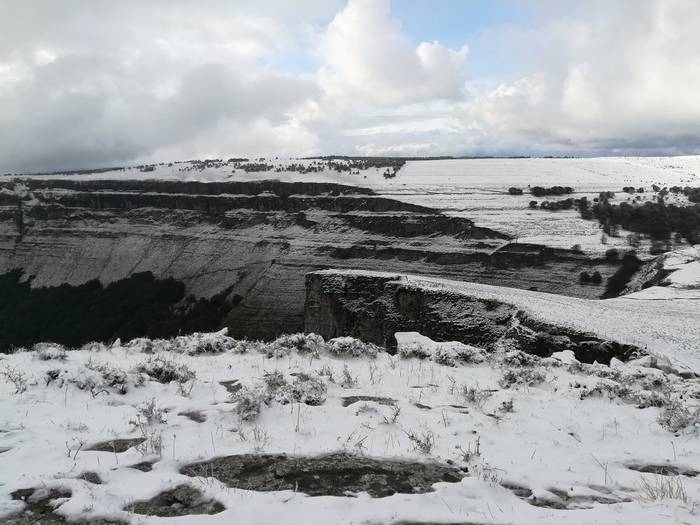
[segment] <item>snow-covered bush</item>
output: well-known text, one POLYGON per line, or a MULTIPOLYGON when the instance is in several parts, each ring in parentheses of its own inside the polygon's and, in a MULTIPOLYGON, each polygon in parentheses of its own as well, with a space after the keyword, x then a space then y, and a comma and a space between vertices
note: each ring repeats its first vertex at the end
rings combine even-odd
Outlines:
POLYGON ((546 378, 546 374, 543 369, 523 368, 507 368, 503 373, 499 383, 501 387, 506 388, 517 385, 524 385, 533 386, 542 383, 546 378))
POLYGON ((410 358, 429 359, 433 354, 433 349, 430 347, 425 345, 418 341, 411 341, 397 345, 397 354, 402 358, 406 359, 410 358))
POLYGON ((485 352, 478 348, 458 343, 439 343, 431 359, 435 362, 447 366, 456 366, 461 363, 479 364, 485 361, 485 352))
MULTIPOLYGON (((105 363, 96 362, 91 359, 87 363, 72 370, 53 369, 46 372, 45 377, 45 381, 46 385, 55 384, 60 388, 66 384, 74 384, 78 389, 89 391, 94 397, 102 393, 111 393, 126 394, 129 388, 129 376, 124 370, 111 366, 105 363)), ((134 383, 138 386, 138 380, 134 383)))
POLYGON ((173 381, 183 384, 196 378, 195 372, 185 365, 176 363, 175 361, 162 355, 157 355, 149 358, 137 366, 136 370, 147 375, 160 383, 167 384, 173 381))
POLYGON ((26 374, 20 370, 15 367, 6 366, 4 369, 0 370, 0 376, 13 385, 15 389, 15 394, 19 394, 23 393, 27 390, 28 382, 26 374))
POLYGON ((261 411, 262 405, 266 400, 266 392, 259 387, 245 387, 230 396, 235 403, 234 412, 239 416, 242 421, 253 421, 257 419, 261 411))
POLYGON ((668 402, 661 411, 657 419, 658 423, 664 428, 669 431, 675 433, 682 431, 689 428, 700 430, 700 408, 692 409, 678 399, 668 400, 668 402))
POLYGON ((288 388, 288 393, 291 401, 302 403, 313 406, 320 406, 325 402, 327 395, 327 386, 323 380, 306 374, 298 374, 292 383, 288 388))
POLYGON ((55 360, 64 361, 67 357, 67 352, 62 345, 50 343, 38 343, 33 346, 34 353, 38 359, 44 361, 55 360))
POLYGON ((365 343, 357 339, 350 337, 338 337, 328 341, 327 348, 329 352, 335 355, 345 357, 359 357, 363 356, 370 357, 375 357, 380 349, 381 348, 371 343, 365 343))
POLYGON ((519 350, 511 350, 501 355, 499 360, 502 365, 516 367, 530 367, 539 365, 542 358, 519 350))
POLYGON ((301 354, 309 354, 317 357, 325 345, 324 339, 320 336, 316 334, 308 334, 298 333, 289 335, 282 335, 270 344, 270 345, 275 356, 286 355, 292 351, 296 351, 301 354))
POLYGON ((267 396, 267 400, 271 400, 276 398, 280 392, 284 392, 288 386, 287 380, 283 373, 279 371, 274 371, 272 372, 268 372, 263 375, 263 382, 265 385, 267 396))
POLYGON ((196 332, 186 336, 179 336, 172 339, 170 343, 172 351, 192 355, 213 354, 226 352, 232 349, 236 346, 236 340, 228 336, 228 329, 224 328, 218 332, 208 333, 200 333, 196 332))
POLYGON ((232 347, 231 346, 230 352, 238 354, 255 353, 266 353, 266 348, 269 344, 259 341, 252 340, 254 341, 243 339, 245 340, 235 340, 232 347))
POLYGON ((402 358, 408 358, 429 359, 446 366, 456 366, 461 363, 481 363, 487 358, 484 350, 455 341, 449 342, 436 342, 429 338, 417 332, 398 332, 394 335, 397 341, 397 354, 402 358))

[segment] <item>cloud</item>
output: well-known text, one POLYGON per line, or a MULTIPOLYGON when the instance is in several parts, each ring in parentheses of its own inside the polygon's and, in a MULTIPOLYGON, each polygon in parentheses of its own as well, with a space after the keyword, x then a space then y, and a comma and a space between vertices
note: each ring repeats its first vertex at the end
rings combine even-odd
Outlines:
POLYGON ((235 154, 267 152, 281 144, 295 144, 302 149, 312 147, 307 132, 288 133, 298 125, 293 110, 319 95, 318 83, 311 76, 285 73, 269 66, 279 54, 296 45, 305 28, 312 11, 324 8, 315 0, 298 2, 296 12, 269 1, 208 2, 212 10, 196 9, 189 2, 67 2, 60 6, 52 2, 22 2, 9 0, 0 7, 0 31, 4 35, 0 49, 0 153, 0 169, 16 171, 52 170, 158 159, 159 152, 168 152, 176 158, 199 156, 215 150, 235 154), (259 139, 254 145, 249 139, 253 135, 259 139))
POLYGON ((61 2, 5 0, 0 8, 0 172, 49 170, 217 155, 398 154, 407 155, 549 153, 700 153, 700 13, 694 0, 587 0, 573 4, 548 0, 524 3, 531 11, 529 25, 491 26, 454 48, 406 34, 389 0, 209 0, 196 4, 182 0, 61 2), (470 62, 500 61, 497 78, 470 77, 470 62))
POLYGON ((558 17, 548 21, 538 36, 537 49, 547 49, 533 72, 516 81, 499 85, 496 89, 479 97, 473 105, 470 116, 488 134, 513 147, 526 149, 613 152, 635 150, 646 153, 674 153, 700 150, 700 79, 700 33, 696 32, 700 21, 700 13, 693 1, 679 0, 658 1, 654 0, 624 1, 616 2, 587 2, 587 8, 573 17, 558 17))
POLYGON ((318 52, 323 64, 320 74, 322 84, 329 98, 344 99, 359 98, 363 103, 383 105, 394 105, 436 99, 456 99, 462 96, 468 47, 454 51, 436 42, 423 42, 415 49, 401 30, 401 23, 391 16, 389 0, 350 0, 346 8, 337 14, 321 38, 318 52))

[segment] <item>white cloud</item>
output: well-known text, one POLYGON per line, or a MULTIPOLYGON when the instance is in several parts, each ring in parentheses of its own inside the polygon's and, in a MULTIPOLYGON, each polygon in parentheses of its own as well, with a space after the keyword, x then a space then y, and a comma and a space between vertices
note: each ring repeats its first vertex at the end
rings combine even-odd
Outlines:
POLYGON ((695 0, 586 0, 575 4, 545 0, 529 3, 537 27, 486 27, 469 53, 466 45, 454 49, 438 42, 414 43, 405 33, 388 0, 210 0, 198 3, 177 0, 64 2, 3 0, 0 9, 0 171, 53 169, 205 155, 342 153, 427 155, 550 152, 624 152, 671 153, 700 151, 700 11, 695 0), (511 60, 509 78, 469 78, 469 61, 511 60), (291 72, 293 59, 301 57, 307 73, 291 72))
POLYGON ((539 63, 536 71, 515 82, 502 85, 490 93, 482 95, 473 105, 471 116, 486 132, 503 143, 516 148, 529 149, 535 146, 544 149, 614 151, 678 152, 700 150, 700 63, 697 59, 700 54, 700 11, 692 0, 642 0, 633 2, 622 1, 605 3, 593 1, 575 19, 564 17, 548 21, 539 35, 538 49, 548 50, 539 63))
POLYGON ((434 99, 456 99, 462 96, 467 54, 467 46, 459 50, 452 50, 436 42, 423 42, 415 49, 402 32, 400 22, 391 16, 389 0, 350 0, 346 8, 338 13, 320 39, 319 52, 323 65, 320 75, 322 84, 329 98, 350 100, 359 98, 361 102, 380 105, 394 105, 434 99))

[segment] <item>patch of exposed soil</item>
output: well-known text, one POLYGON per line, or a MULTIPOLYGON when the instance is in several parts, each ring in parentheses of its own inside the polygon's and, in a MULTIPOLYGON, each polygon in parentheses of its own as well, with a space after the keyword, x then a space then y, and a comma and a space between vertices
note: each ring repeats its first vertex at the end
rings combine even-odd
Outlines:
POLYGON ((198 411, 185 411, 177 413, 178 415, 186 417, 191 420, 197 423, 202 423, 206 422, 207 418, 202 412, 198 411))
POLYGON ((360 402, 375 402, 387 406, 393 406, 396 404, 396 400, 386 397, 373 396, 365 395, 358 395, 356 396, 348 396, 342 398, 342 406, 347 407, 355 403, 360 402))
MULTIPOLYGON (((21 501, 25 503, 25 508, 19 513, 6 518, 3 523, 7 525, 64 525, 69 523, 66 518, 54 512, 62 503, 61 499, 70 498, 72 494, 70 490, 61 488, 31 488, 17 490, 11 493, 12 499, 21 501)), ((123 522, 110 520, 92 518, 88 521, 69 522, 96 525, 128 525, 123 522)))
POLYGON ((384 497, 399 493, 409 494, 430 492, 435 482, 458 482, 467 474, 453 467, 432 463, 377 459, 343 453, 333 453, 327 455, 310 457, 290 456, 283 454, 247 454, 223 457, 187 466, 180 471, 183 475, 213 477, 231 487, 259 491, 293 490, 312 496, 347 496, 366 491, 371 497, 384 497))
POLYGON ((242 387, 241 383, 236 379, 231 380, 221 381, 218 383, 223 386, 230 394, 234 394, 238 392, 242 387))
POLYGON ((184 484, 159 494, 150 500, 140 501, 136 502, 129 506, 126 510, 138 514, 165 517, 169 517, 204 514, 216 514, 225 510, 225 507, 218 501, 207 498, 197 489, 188 485, 184 484))
POLYGON ((681 475, 691 477, 697 477, 700 473, 698 471, 688 468, 667 464, 626 464, 627 468, 643 473, 648 473, 667 476, 672 476, 681 475))
POLYGON ((89 483, 98 485, 102 484, 102 480, 100 476, 95 472, 87 471, 79 475, 78 478, 89 483))
POLYGON ((124 439, 116 439, 100 442, 93 445, 86 449, 88 451, 96 451, 120 453, 125 451, 144 442, 145 438, 126 438, 124 439))

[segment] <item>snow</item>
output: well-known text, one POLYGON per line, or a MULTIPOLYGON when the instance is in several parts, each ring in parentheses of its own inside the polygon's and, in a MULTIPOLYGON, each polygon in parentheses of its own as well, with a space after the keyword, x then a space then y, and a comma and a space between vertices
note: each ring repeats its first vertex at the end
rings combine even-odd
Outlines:
MULTIPOLYGON (((65 487, 74 493, 57 511, 71 518, 113 517, 137 523, 165 523, 165 519, 127 514, 122 508, 182 483, 192 484, 227 507, 221 514, 167 519, 167 523, 224 523, 263 524, 393 523, 404 520, 440 522, 510 523, 695 523, 698 511, 692 502, 700 500, 700 478, 682 477, 688 501, 670 500, 646 501, 640 480, 655 478, 627 468, 634 463, 671 464, 700 471, 699 435, 692 428, 673 434, 658 425, 659 408, 638 408, 623 399, 581 393, 609 380, 606 367, 578 368, 571 358, 542 360, 535 368, 547 377, 541 384, 502 386, 504 363, 495 358, 480 364, 445 366, 432 361, 379 354, 375 357, 340 357, 323 349, 317 357, 307 351, 271 352, 262 344, 232 341, 222 333, 207 336, 219 353, 200 354, 202 336, 151 345, 148 341, 70 351, 63 360, 42 359, 32 350, 3 357, 0 365, 25 371, 27 390, 16 394, 13 383, 0 381, 0 449, 5 446, 0 473, 0 515, 19 510, 21 505, 8 497, 14 489, 33 487, 65 487), (208 458, 259 451, 311 454, 342 450, 374 457, 409 458, 424 461, 453 461, 468 467, 471 474, 460 483, 436 483, 434 492, 374 499, 362 494, 355 497, 310 497, 289 491, 257 492, 227 487, 210 477, 190 478, 178 473, 181 466, 208 458), (272 370, 287 376, 299 372, 313 374, 327 382, 327 400, 321 406, 269 403, 254 422, 240 421, 229 396, 220 381, 238 379, 248 387, 272 370), (139 417, 139 407, 153 400, 165 411, 166 423, 153 423, 147 430, 162 438, 161 454, 131 449, 122 453, 86 451, 90 444, 116 437, 138 437, 141 432, 128 422, 139 417), (59 367, 74 378, 97 366, 125 371, 128 387, 125 395, 109 388, 95 395, 71 383, 46 382, 46 372, 59 367), (140 379, 136 369, 155 350, 157 354, 195 371, 196 379, 188 394, 175 383, 166 384, 140 379), (583 498, 567 510, 536 507, 501 486, 505 482, 529 488, 538 497, 558 500, 558 491, 583 498), (384 396, 398 400, 400 412, 395 422, 386 422, 393 409, 370 401, 343 407, 340 398, 350 395, 384 396), (427 455, 416 450, 407 434, 433 433, 434 447, 427 455), (104 483, 96 486, 77 478, 84 471, 98 472, 104 483), (345 367, 357 382, 350 388, 341 388, 339 379, 345 367), (208 418, 200 424, 178 414, 195 409, 208 418), (585 499, 589 496, 619 498, 625 502, 602 505, 585 499), (157 460, 150 473, 128 467, 144 460, 157 460), (323 369, 333 371, 335 382, 315 372, 323 369), (469 389, 482 395, 471 398, 463 393, 469 389), (467 463, 462 463, 465 450, 473 453, 467 463)), ((671 394, 692 385, 676 376, 638 364, 619 364, 618 379, 633 388, 657 378, 671 394)), ((398 337, 433 349, 438 345, 417 333, 398 337)))
MULTIPOLYGON (((620 237, 607 239, 607 244, 601 244, 601 230, 597 222, 582 220, 574 209, 555 212, 528 209, 529 200, 558 200, 568 197, 533 198, 527 190, 528 186, 572 186, 576 192, 570 196, 596 198, 601 191, 616 191, 616 201, 633 198, 621 191, 624 186, 644 187, 646 191, 641 196, 646 200, 652 198, 651 186, 700 186, 700 156, 681 156, 677 157, 614 157, 592 158, 461 159, 408 161, 395 178, 385 179, 383 169, 371 168, 356 174, 326 170, 316 173, 305 173, 268 171, 247 173, 240 169, 233 171, 231 167, 196 169, 189 162, 155 166, 154 172, 141 172, 136 168, 84 175, 45 175, 39 177, 66 178, 85 180, 114 179, 150 179, 204 181, 247 181, 267 179, 277 179, 288 182, 333 182, 371 188, 381 195, 416 204, 439 208, 446 213, 471 218, 479 226, 492 228, 517 237, 519 242, 537 243, 563 248, 579 244, 584 251, 599 255, 612 246, 625 247, 627 231, 620 231, 620 237), (524 189, 524 195, 511 197, 506 190, 512 186, 524 189)), ((285 166, 293 163, 308 165, 314 160, 278 158, 266 160, 274 166, 285 166)), ((671 202, 675 197, 670 195, 666 198, 671 202)))

